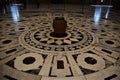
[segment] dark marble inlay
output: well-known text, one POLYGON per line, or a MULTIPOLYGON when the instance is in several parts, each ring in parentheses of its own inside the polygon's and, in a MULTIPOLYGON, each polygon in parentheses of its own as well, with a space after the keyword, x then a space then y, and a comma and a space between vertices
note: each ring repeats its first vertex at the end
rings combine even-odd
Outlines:
POLYGON ((49 24, 46 22, 42 23, 45 24, 49 24))
POLYGON ((112 54, 112 52, 104 49, 101 50, 107 53, 112 54))
POLYGON ((116 77, 118 76, 115 74, 112 75, 104 79, 107 80, 111 80, 115 78, 116 77))
POLYGON ((101 36, 107 36, 107 34, 101 34, 101 36))
POLYGON ((101 30, 101 32, 105 32, 105 30, 101 30))
POLYGON ((35 62, 35 58, 33 57, 28 57, 24 59, 23 62, 25 64, 31 64, 35 62))
POLYGON ((41 56, 45 59, 47 56, 48 55, 43 55, 41 56))
POLYGON ((76 61, 78 56, 79 55, 73 55, 74 60, 76 61))
POLYGON ((115 30, 119 30, 119 28, 112 28, 115 30))
POLYGON ((3 44, 8 44, 12 42, 12 40, 7 40, 3 41, 3 44))
POLYGON ((5 78, 9 80, 18 80, 10 76, 6 75, 4 75, 4 79, 5 78))
POLYGON ((105 27, 111 26, 109 25, 105 25, 105 27))
POLYGON ((95 54, 93 51, 87 51, 88 53, 95 54))
POLYGON ((16 59, 14 59, 9 61, 5 64, 7 65, 13 68, 14 68, 14 60, 16 59))
POLYGON ((91 30, 96 31, 98 29, 93 29, 91 30))
POLYGON ((16 33, 9 33, 9 35, 16 35, 16 33))
POLYGON ((104 41, 109 44, 114 44, 114 42, 109 40, 106 40, 108 41, 104 41))
POLYGON ((89 63, 87 64, 92 64, 93 65, 97 63, 97 60, 91 57, 86 57, 85 60, 85 62, 89 63))
POLYGON ((81 27, 85 27, 85 25, 81 25, 81 27))
POLYGON ((19 28, 19 30, 24 30, 26 28, 19 28))
POLYGON ((64 62, 61 60, 57 60, 57 69, 64 69, 64 62))
POLYGON ((31 70, 25 71, 28 73, 38 75, 40 71, 40 69, 33 69, 35 70, 31 70))
POLYGON ((16 51, 18 49, 12 49, 8 51, 6 51, 6 54, 8 54, 16 51))
POLYGON ((80 68, 82 71, 84 75, 94 73, 96 71, 88 69, 87 69, 80 66, 80 68))
POLYGON ((6 24, 6 26, 10 26, 12 24, 6 24))

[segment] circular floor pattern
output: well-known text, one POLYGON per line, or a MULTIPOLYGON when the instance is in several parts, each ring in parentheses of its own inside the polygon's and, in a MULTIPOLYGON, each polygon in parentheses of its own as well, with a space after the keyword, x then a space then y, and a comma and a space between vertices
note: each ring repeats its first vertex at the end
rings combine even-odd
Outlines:
POLYGON ((3 47, 7 47, 15 44, 18 43, 16 39, 12 37, 11 37, 7 36, 9 37, 4 37, 1 39, 0 40, 0 46, 3 47))
POLYGON ((39 66, 43 64, 43 60, 42 56, 36 53, 28 53, 24 54, 20 56, 17 57, 14 62, 15 63, 14 66, 17 70, 25 71, 33 69, 38 69, 39 66))
POLYGON ((104 69, 105 67, 105 61, 103 60, 104 59, 94 54, 84 53, 86 54, 83 54, 79 55, 77 59, 78 65, 79 65, 87 69, 93 70, 97 71, 98 70, 104 69), (92 61, 92 62, 91 63, 91 61, 92 61))
POLYGON ((59 53, 59 52, 61 53, 77 51, 87 50, 92 48, 95 47, 91 45, 94 44, 97 40, 93 34, 80 28, 77 28, 73 26, 74 27, 69 27, 69 25, 66 32, 67 34, 68 35, 62 38, 59 38, 51 36, 50 34, 53 32, 52 27, 42 27, 34 28, 30 30, 26 31, 20 35, 19 40, 20 44, 24 47, 35 52, 39 53, 43 51, 46 53, 51 53, 52 51, 52 53, 56 52, 59 53))
MULTIPOLYGON (((104 31, 100 33, 95 29, 94 29, 96 33, 91 32, 93 28, 92 27, 94 22, 92 18, 78 17, 73 17, 77 14, 73 13, 71 17, 69 13, 68 12, 69 17, 67 17, 68 25, 67 31, 66 32, 66 36, 62 38, 50 36, 53 31, 51 24, 52 20, 51 22, 50 16, 45 17, 47 16, 45 15, 43 19, 42 17, 44 16, 40 15, 29 17, 24 19, 24 17, 22 18, 26 21, 17 22, 20 24, 15 24, 13 25, 19 29, 15 31, 13 29, 12 32, 17 33, 19 34, 15 35, 11 35, 14 36, 14 39, 10 38, 6 38, 0 37, 1 42, 0 42, 3 46, 0 45, 0 53, 1 51, 0 58, 0 80, 53 80, 113 80, 120 80, 120 63, 119 44, 117 40, 119 40, 119 38, 113 39, 115 38, 113 33, 111 32, 115 32, 113 30, 109 32, 110 34, 106 33, 108 32, 106 28, 104 26, 102 21, 101 25, 105 28, 103 28, 104 31), (117 51, 112 50, 113 46, 116 50, 117 51), (19 30, 23 32, 19 33, 19 30), (104 35, 99 35, 102 34, 104 35), (105 47, 107 46, 108 48, 105 47)), ((11 37, 10 35, 6 35, 5 33, 11 33, 11 31, 9 27, 5 27, 0 26, 4 29, 3 31, 0 30, 4 35, 4 37, 9 36, 11 37), (7 31, 4 30, 8 29, 7 31)), ((11 22, 8 23, 4 22, 0 25, 4 25, 6 24, 8 25, 13 23, 11 22)), ((108 23, 104 23, 104 24, 113 26, 112 25, 112 21, 108 23)), ((35 14, 37 13, 32 13, 35 14)), ((44 12, 43 15, 45 14, 44 12)))
POLYGON ((118 41, 120 40, 114 39, 100 39, 100 42, 105 45, 111 47, 119 47, 120 42, 118 41))

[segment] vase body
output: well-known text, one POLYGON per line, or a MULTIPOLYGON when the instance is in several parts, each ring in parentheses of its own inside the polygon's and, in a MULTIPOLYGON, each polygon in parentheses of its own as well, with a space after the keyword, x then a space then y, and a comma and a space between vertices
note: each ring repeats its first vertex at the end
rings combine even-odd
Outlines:
POLYGON ((67 23, 65 19, 63 18, 65 17, 56 17, 53 21, 53 26, 54 32, 53 33, 58 36, 61 36, 65 34, 67 26, 67 23))

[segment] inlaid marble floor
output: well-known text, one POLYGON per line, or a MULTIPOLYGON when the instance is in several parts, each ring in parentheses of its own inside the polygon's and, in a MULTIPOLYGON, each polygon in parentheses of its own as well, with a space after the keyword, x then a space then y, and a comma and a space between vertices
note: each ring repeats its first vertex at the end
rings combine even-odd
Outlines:
MULTIPOLYGON (((30 9, 18 11, 14 6, 15 9, 11 9, 13 13, 5 15, 6 16, 0 16, 0 80, 120 80, 120 25, 119 14, 115 13, 113 9, 111 13, 110 12, 110 17, 108 19, 104 19, 102 15, 100 20, 96 19, 101 16, 95 16, 94 15, 94 9, 89 6, 89 7, 84 10, 84 14, 81 13, 78 6, 77 7, 70 5, 63 8, 63 6, 59 6, 59 9, 54 8, 52 7, 46 8, 46 6, 42 6, 38 11, 38 9, 34 10, 34 9, 30 10, 30 9), (59 16, 63 16, 66 20, 67 21, 67 25, 66 36, 62 38, 54 37, 50 35, 53 31, 52 24, 54 18, 59 16)), ((97 15, 99 15, 99 13, 95 13, 97 15)))

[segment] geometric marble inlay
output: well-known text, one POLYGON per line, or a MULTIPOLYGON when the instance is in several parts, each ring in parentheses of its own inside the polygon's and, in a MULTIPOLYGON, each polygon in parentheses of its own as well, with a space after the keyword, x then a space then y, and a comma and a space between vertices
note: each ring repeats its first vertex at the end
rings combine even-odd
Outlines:
POLYGON ((97 43, 97 38, 91 33, 80 28, 74 27, 75 26, 71 27, 68 26, 67 30, 66 31, 67 36, 66 36, 62 38, 61 37, 59 38, 51 36, 51 34, 53 31, 54 30, 50 27, 43 27, 33 28, 29 30, 24 32, 20 35, 19 40, 20 44, 24 47, 35 52, 43 54, 50 53, 61 53, 61 51, 63 55, 66 51, 68 52, 79 51, 86 50, 90 49, 94 47, 93 44, 95 44, 96 41, 97 43), (45 53, 42 53, 43 52, 45 53))
POLYGON ((15 68, 17 68, 19 70, 25 71, 33 69, 35 69, 39 68, 40 64, 41 66, 43 62, 43 60, 42 56, 36 53, 28 53, 24 54, 20 56, 16 57, 15 62, 15 68))
MULTIPOLYGON (((11 18, 12 17, 7 16, 2 20, 0 16, 0 80, 120 80, 120 35, 119 37, 120 32, 119 23, 115 23, 109 20, 110 19, 107 20, 101 19, 97 26, 95 26, 95 24, 89 13, 89 9, 87 15, 72 11, 58 12, 54 11, 52 12, 46 11, 48 12, 30 11, 23 11, 21 15, 20 20, 17 21, 19 22, 13 22, 11 18), (63 16, 67 22, 66 34, 62 37, 53 36, 53 31, 52 25, 54 17, 60 17, 58 16, 63 16)), ((64 9, 67 10, 71 10, 69 9, 64 9)), ((77 8, 73 9, 76 10, 77 8)))

